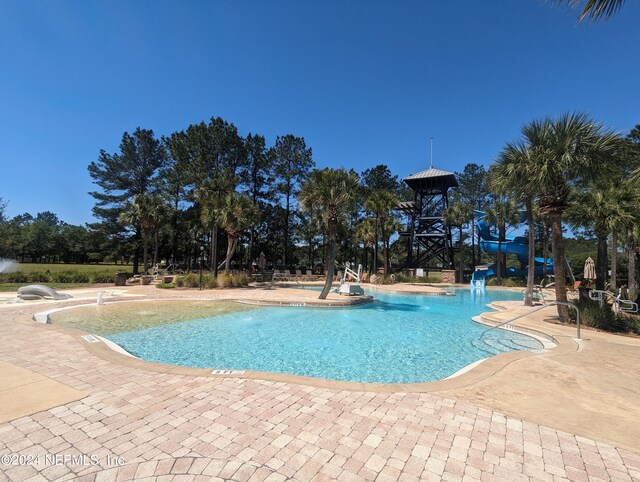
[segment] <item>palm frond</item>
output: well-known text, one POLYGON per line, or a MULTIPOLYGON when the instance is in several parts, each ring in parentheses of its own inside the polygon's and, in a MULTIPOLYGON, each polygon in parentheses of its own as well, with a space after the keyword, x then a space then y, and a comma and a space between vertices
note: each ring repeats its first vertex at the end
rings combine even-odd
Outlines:
MULTIPOLYGON (((579 17, 579 22, 585 19, 592 21, 606 20, 610 18, 622 7, 624 0, 586 0, 586 2, 579 17)), ((555 4, 563 4, 568 3, 571 8, 575 8, 582 4, 584 0, 556 0, 555 4)))

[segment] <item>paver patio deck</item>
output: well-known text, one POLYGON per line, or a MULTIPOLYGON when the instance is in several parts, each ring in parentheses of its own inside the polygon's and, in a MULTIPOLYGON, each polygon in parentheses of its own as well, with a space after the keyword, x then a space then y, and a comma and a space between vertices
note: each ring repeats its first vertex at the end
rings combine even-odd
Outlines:
MULTIPOLYGON (((271 481, 300 480, 380 481, 457 480, 515 481, 520 480, 626 480, 640 480, 640 451, 633 447, 621 448, 590 437, 577 436, 521 416, 508 415, 509 402, 498 411, 480 406, 495 403, 501 396, 481 398, 484 386, 473 370, 448 387, 439 381, 432 388, 446 393, 378 392, 321 388, 269 380, 215 377, 156 371, 119 363, 95 355, 73 337, 50 326, 22 321, 37 309, 35 304, 4 305, 0 312, 0 360, 34 372, 88 394, 86 398, 0 424, 0 480, 267 480, 271 481)), ((178 296, 178 292, 157 294, 141 286, 141 295, 178 296)), ((239 296, 231 291, 207 295, 232 299, 239 296)), ((589 404, 589 386, 585 386, 581 404, 589 404)), ((617 374, 618 361, 604 368, 617 374)), ((624 383, 638 381, 625 371, 624 383)), ((629 399, 635 397, 639 384, 630 388, 629 399)), ((281 293, 276 298, 286 302, 287 293, 281 293)), ((509 363, 507 367, 516 371, 519 363, 509 363)), ((75 300, 49 306, 79 303, 75 300)), ((638 347, 630 341, 629 352, 638 347)))

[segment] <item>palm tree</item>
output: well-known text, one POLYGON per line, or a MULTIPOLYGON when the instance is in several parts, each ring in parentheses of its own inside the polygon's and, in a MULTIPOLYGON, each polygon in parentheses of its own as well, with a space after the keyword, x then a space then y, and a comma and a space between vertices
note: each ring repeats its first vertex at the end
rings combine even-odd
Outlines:
POLYGON ((640 202, 640 195, 632 182, 621 182, 617 184, 616 188, 611 190, 611 194, 607 199, 610 215, 607 220, 607 225, 611 234, 611 290, 617 289, 617 263, 618 241, 619 236, 626 231, 629 227, 638 223, 637 214, 637 207, 640 202))
POLYGON ((154 245, 153 264, 155 267, 158 263, 159 235, 160 228, 169 221, 169 215, 172 209, 159 194, 153 194, 151 202, 151 210, 150 214, 152 229, 154 240, 154 245))
POLYGON ((390 212, 398 206, 399 200, 393 192, 380 189, 372 192, 367 198, 364 203, 365 209, 374 214, 376 221, 376 236, 374 262, 374 273, 377 269, 377 252, 378 240, 377 233, 380 231, 384 244, 384 276, 386 277, 388 273, 388 240, 391 233, 386 231, 387 225, 386 220, 391 216, 390 212))
POLYGON ((536 194, 528 180, 532 172, 536 167, 536 163, 532 156, 532 152, 524 142, 519 141, 514 143, 508 143, 499 155, 497 161, 490 169, 490 182, 494 191, 512 195, 516 199, 525 203, 528 229, 528 255, 527 284, 525 295, 524 306, 533 306, 533 292, 535 279, 535 237, 533 201, 536 194))
POLYGON ((463 247, 463 228, 473 217, 473 212, 471 208, 468 204, 456 203, 447 208, 444 213, 444 223, 449 226, 456 226, 459 230, 459 269, 458 282, 463 283, 464 266, 463 247))
POLYGON ((302 185, 298 197, 302 210, 309 212, 315 208, 320 210, 327 234, 328 252, 327 272, 324 287, 318 299, 326 299, 332 284, 335 267, 335 238, 338 225, 351 210, 357 196, 356 190, 359 180, 358 176, 353 172, 349 172, 344 169, 326 169, 312 171, 309 177, 302 185))
POLYGON ((506 255, 502 253, 502 244, 506 239, 506 226, 518 224, 520 218, 518 209, 516 203, 512 200, 507 199, 503 196, 495 196, 494 198, 486 208, 485 218, 488 223, 497 225, 498 231, 498 246, 496 258, 496 271, 498 284, 501 284, 502 278, 505 274, 506 262, 506 255))
POLYGON ((212 273, 217 271, 217 261, 218 229, 220 225, 220 221, 219 216, 224 197, 226 193, 221 191, 219 183, 215 180, 205 180, 194 193, 194 197, 200 208, 200 219, 204 227, 209 230, 211 240, 209 258, 211 262, 210 270, 212 273))
POLYGON ((217 219, 221 228, 226 231, 228 240, 225 262, 225 271, 227 274, 230 270, 230 263, 242 234, 245 230, 255 225, 259 220, 259 209, 247 195, 232 192, 227 194, 223 197, 218 205, 207 205, 203 207, 203 216, 206 218, 217 219))
MULTIPOLYGON (((614 186, 601 186, 593 185, 588 188, 577 193, 567 216, 570 222, 577 226, 593 227, 597 238, 596 283, 596 289, 604 290, 608 269, 608 249, 607 244, 609 235, 611 233, 617 250, 617 230, 621 227, 630 225, 634 222, 633 209, 633 193, 622 189, 621 184, 614 186)), ((617 262, 616 254, 612 252, 612 289, 616 289, 615 270, 614 266, 617 262)))
POLYGON ((635 300, 638 288, 637 275, 637 267, 636 263, 637 255, 640 250, 640 219, 636 219, 636 222, 628 227, 624 237, 628 258, 628 292, 631 300, 635 300))
POLYGON ((119 218, 120 223, 126 226, 140 227, 143 232, 143 274, 147 272, 148 247, 150 234, 156 221, 156 214, 158 203, 158 197, 148 192, 136 195, 132 201, 125 204, 119 218))
POLYGON ((389 269, 391 264, 390 245, 390 240, 391 236, 402 229, 403 229, 403 224, 396 216, 392 215, 387 217, 381 225, 381 238, 383 243, 385 267, 389 269))
MULTIPOLYGON (((605 20, 609 18, 621 8, 625 0, 587 0, 579 18, 579 22, 586 18, 590 20, 605 20)), ((573 8, 582 3, 581 0, 556 0, 556 3, 568 3, 573 8)))
MULTIPOLYGON (((531 161, 535 163, 535 169, 531 170, 528 179, 532 190, 538 194, 541 215, 548 215, 551 223, 551 232, 554 268, 556 297, 557 301, 566 302, 566 262, 562 226, 563 215, 569 205, 569 197, 573 184, 595 177, 597 171, 602 169, 619 144, 619 138, 614 134, 607 131, 584 114, 566 114, 557 119, 548 118, 541 121, 534 121, 522 128, 524 141, 531 152, 531 161)), ((558 305, 558 312, 562 322, 568 322, 568 311, 566 306, 558 305)))
MULTIPOLYGON (((364 254, 364 259, 365 271, 368 271, 369 266, 368 259, 368 248, 374 246, 376 241, 376 236, 375 219, 370 218, 366 218, 361 220, 356 229, 356 237, 358 240, 363 242, 364 254)), ((371 266, 374 264, 372 262, 371 266)))
POLYGON ((571 205, 567 211, 567 220, 575 226, 589 227, 593 227, 597 241, 596 272, 596 289, 600 290, 604 290, 608 268, 607 253, 608 255, 607 241, 609 232, 607 224, 607 218, 609 214, 608 206, 606 202, 607 190, 592 188, 583 190, 575 194, 572 198, 571 205))

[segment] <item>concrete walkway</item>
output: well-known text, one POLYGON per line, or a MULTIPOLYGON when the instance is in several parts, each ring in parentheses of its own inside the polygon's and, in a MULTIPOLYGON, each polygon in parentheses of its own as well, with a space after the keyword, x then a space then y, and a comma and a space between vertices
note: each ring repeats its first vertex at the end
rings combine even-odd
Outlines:
MULTIPOLYGON (((492 358, 459 378, 430 384, 431 392, 414 393, 415 385, 397 386, 394 392, 324 388, 271 380, 190 375, 179 371, 156 371, 115 362, 92 353, 72 335, 29 320, 37 305, 24 303, 0 309, 0 360, 89 395, 84 398, 0 424, 0 480, 185 480, 350 480, 484 480, 488 481, 545 480, 640 480, 640 452, 631 435, 628 440, 619 433, 636 433, 638 422, 633 413, 622 423, 605 430, 618 416, 606 414, 613 406, 638 411, 637 391, 640 381, 633 372, 638 340, 585 331, 582 349, 571 349, 571 334, 565 328, 534 319, 526 321, 539 329, 560 331, 555 336, 568 338, 558 353, 510 354, 492 358), (571 410, 592 416, 578 418, 594 428, 592 436, 582 436, 582 427, 562 424, 571 410), (558 416, 557 407, 566 407, 558 416)), ((249 290, 220 292, 155 292, 141 286, 135 296, 206 296, 229 299, 247 296, 249 290)), ((275 298, 258 296, 252 299, 291 301, 290 290, 276 290, 275 298)), ((78 296, 67 305, 82 302, 78 296)), ((57 301, 46 306, 64 306, 57 301)))

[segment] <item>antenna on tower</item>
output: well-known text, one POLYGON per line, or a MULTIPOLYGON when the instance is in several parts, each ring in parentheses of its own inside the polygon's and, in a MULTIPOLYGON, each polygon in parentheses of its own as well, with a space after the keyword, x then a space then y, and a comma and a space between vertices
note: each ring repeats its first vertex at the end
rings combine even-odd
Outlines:
POLYGON ((433 168, 433 137, 431 137, 430 140, 430 169, 433 168))

